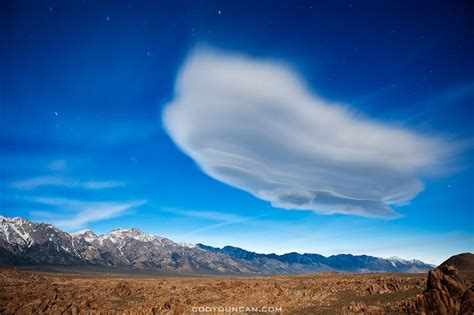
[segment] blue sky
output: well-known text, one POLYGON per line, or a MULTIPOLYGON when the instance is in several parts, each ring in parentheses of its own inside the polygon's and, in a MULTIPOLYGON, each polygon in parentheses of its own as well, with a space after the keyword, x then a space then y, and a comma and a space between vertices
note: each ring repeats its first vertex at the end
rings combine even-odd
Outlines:
POLYGON ((0 214, 54 223, 70 232, 88 227, 100 234, 117 227, 134 227, 175 240, 219 246, 232 245, 260 252, 312 252, 326 255, 345 253, 421 259, 436 264, 453 254, 474 250, 472 123, 474 94, 473 4, 468 1, 455 3, 342 1, 263 1, 89 2, 5 1, 1 3, 0 106, 0 214))

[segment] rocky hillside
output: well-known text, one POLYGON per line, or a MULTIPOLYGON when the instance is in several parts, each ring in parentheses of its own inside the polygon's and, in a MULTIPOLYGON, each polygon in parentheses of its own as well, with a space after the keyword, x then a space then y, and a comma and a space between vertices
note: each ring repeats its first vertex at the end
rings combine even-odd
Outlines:
POLYGON ((137 229, 116 229, 104 235, 97 235, 89 230, 71 234, 62 231, 50 224, 36 223, 20 218, 10 218, 0 217, 0 264, 9 266, 18 265, 96 266, 136 270, 150 270, 167 273, 221 274, 299 274, 326 271, 361 272, 381 271, 392 272, 422 272, 430 270, 432 266, 416 260, 408 261, 397 259, 383 259, 370 256, 338 255, 327 257, 316 254, 306 254, 290 253, 282 255, 270 254, 258 254, 235 247, 227 246, 221 249, 200 244, 177 243, 165 238, 145 233, 137 229))

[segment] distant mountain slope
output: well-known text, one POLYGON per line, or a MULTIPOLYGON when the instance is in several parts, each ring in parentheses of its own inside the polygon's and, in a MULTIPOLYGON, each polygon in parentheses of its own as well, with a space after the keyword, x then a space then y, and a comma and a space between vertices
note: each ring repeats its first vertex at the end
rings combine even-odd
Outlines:
POLYGON ((417 260, 412 260, 408 261, 397 258, 386 259, 363 255, 358 256, 347 254, 334 255, 327 257, 317 254, 301 254, 293 252, 281 255, 271 254, 259 254, 247 251, 240 248, 230 246, 226 246, 222 248, 216 248, 200 244, 195 245, 204 250, 225 254, 235 258, 246 260, 261 265, 262 268, 271 261, 278 261, 285 265, 295 273, 303 273, 307 270, 328 271, 359 272, 372 272, 376 271, 389 272, 405 272, 409 273, 420 272, 426 272, 434 267, 417 260))
POLYGON ((254 253, 237 247, 227 246, 221 249, 201 244, 177 243, 165 238, 145 233, 137 229, 115 229, 109 233, 99 236, 89 230, 71 234, 62 231, 50 224, 36 223, 20 218, 7 218, 0 216, 0 264, 9 266, 20 265, 98 266, 136 270, 149 270, 170 273, 211 274, 285 274, 311 273, 324 271, 365 272, 377 271, 384 272, 425 272, 433 267, 416 260, 408 261, 397 259, 383 259, 370 256, 338 255, 327 257, 316 254, 287 253, 282 255, 254 253))

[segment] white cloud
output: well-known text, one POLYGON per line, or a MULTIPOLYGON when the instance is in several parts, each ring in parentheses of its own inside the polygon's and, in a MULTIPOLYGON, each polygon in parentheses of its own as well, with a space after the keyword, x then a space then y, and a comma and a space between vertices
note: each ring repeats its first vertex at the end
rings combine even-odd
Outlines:
POLYGON ((406 203, 416 196, 424 187, 418 176, 430 173, 440 167, 451 150, 447 142, 442 139, 368 119, 350 111, 348 107, 325 100, 313 94, 298 75, 285 65, 270 61, 264 61, 238 55, 231 55, 209 50, 198 50, 187 59, 179 74, 175 86, 175 97, 166 107, 163 113, 164 126, 175 143, 198 164, 205 173, 220 181, 248 192, 261 199, 271 202, 273 206, 286 209, 312 210, 324 214, 340 213, 376 217, 393 217, 398 215, 390 206, 406 203))
POLYGON ((59 209, 67 209, 67 213, 61 212, 54 212, 56 219, 51 221, 52 212, 34 212, 30 214, 42 217, 47 217, 51 223, 63 228, 79 228, 84 226, 88 223, 112 218, 124 215, 127 211, 145 204, 147 201, 143 200, 121 201, 87 201, 62 198, 40 197, 30 198, 31 201, 42 204, 53 206, 59 209))
POLYGON ((16 181, 11 184, 14 188, 22 190, 29 190, 44 186, 58 186, 70 188, 79 188, 91 190, 98 190, 117 187, 123 187, 126 183, 122 181, 97 181, 93 180, 89 181, 83 181, 67 177, 61 176, 40 176, 16 181))

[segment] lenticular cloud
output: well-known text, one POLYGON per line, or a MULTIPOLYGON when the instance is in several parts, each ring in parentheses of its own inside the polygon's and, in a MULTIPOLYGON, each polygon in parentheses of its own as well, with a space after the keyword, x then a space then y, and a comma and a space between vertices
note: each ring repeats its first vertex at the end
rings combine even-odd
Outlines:
POLYGON ((208 50, 198 50, 187 59, 178 76, 175 87, 175 97, 165 108, 162 120, 167 131, 176 144, 197 163, 206 174, 222 182, 250 193, 259 198, 270 202, 275 207, 287 209, 310 210, 324 214, 340 213, 374 217, 394 217, 398 215, 390 206, 408 202, 422 190, 423 186, 418 176, 433 169, 446 155, 446 144, 442 140, 360 117, 347 110, 347 106, 334 104, 311 93, 297 73, 279 63, 257 60, 237 55, 230 55, 208 50))

